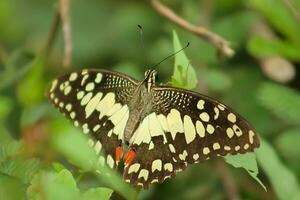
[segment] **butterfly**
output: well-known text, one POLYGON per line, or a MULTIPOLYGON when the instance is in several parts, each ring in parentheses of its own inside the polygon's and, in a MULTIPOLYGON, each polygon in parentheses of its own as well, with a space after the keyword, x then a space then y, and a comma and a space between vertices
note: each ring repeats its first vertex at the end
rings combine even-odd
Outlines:
POLYGON ((122 73, 100 69, 84 69, 84 70, 63 75, 53 81, 48 94, 49 100, 77 126, 80 126, 85 134, 89 134, 93 139, 92 146, 99 155, 99 160, 110 167, 115 169, 121 161, 124 163, 123 180, 133 185, 148 188, 150 184, 157 182, 161 183, 166 179, 174 176, 180 171, 186 168, 188 164, 201 162, 217 156, 224 156, 230 154, 253 152, 260 144, 258 134, 241 116, 222 103, 207 96, 192 91, 169 86, 157 85, 155 83, 157 72, 153 70, 147 70, 143 80, 139 81, 122 73))

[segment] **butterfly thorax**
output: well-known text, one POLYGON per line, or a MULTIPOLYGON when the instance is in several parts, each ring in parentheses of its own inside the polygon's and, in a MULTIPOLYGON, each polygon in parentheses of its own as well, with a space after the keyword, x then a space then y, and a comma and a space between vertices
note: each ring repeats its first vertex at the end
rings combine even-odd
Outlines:
POLYGON ((130 140, 137 128, 140 123, 151 111, 153 106, 152 103, 152 96, 151 89, 153 85, 154 87, 155 81, 155 73, 157 73, 153 70, 148 70, 145 74, 145 79, 139 83, 137 88, 134 93, 129 103, 129 108, 130 116, 127 122, 124 135, 124 140, 129 143, 130 140))

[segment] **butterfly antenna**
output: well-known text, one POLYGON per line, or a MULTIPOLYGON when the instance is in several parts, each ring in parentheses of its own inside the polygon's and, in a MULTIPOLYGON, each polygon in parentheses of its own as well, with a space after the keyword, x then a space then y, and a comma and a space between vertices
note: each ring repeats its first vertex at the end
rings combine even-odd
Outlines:
POLYGON ((147 55, 146 55, 144 42, 143 35, 144 35, 143 31, 143 27, 140 25, 138 25, 139 33, 140 41, 143 51, 143 56, 147 62, 148 60, 147 55))
POLYGON ((141 25, 138 25, 140 37, 140 41, 143 49, 145 49, 143 38, 143 29, 141 25))
POLYGON ((187 48, 190 44, 191 43, 187 42, 186 46, 177 51, 170 55, 165 58, 158 63, 153 66, 152 68, 154 68, 166 60, 172 57, 178 53, 182 51, 187 48))

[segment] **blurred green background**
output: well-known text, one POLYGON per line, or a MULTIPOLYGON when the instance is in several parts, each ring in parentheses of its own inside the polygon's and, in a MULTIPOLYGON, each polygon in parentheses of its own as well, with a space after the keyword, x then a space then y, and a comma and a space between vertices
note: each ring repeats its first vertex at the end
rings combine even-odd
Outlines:
MULTIPOLYGON (((188 31, 181 28, 159 14, 151 5, 150 1, 136 1, 70 0, 70 11, 72 51, 71 65, 63 68, 64 40, 61 22, 55 31, 50 30, 56 19, 59 1, 51 0, 0 0, 0 199, 109 199, 113 189, 119 192, 128 199, 192 199, 269 199, 296 200, 300 199, 300 144, 300 77, 299 73, 300 61, 300 1, 294 0, 205 0, 177 1, 166 0, 161 2, 190 23, 205 27, 230 41, 235 53, 232 57, 220 55, 214 46, 188 31), (212 160, 189 167, 175 178, 158 185, 154 184, 149 190, 133 191, 120 183, 117 177, 110 182, 104 177, 91 172, 96 169, 86 165, 89 149, 73 148, 82 145, 79 130, 72 128, 72 124, 56 111, 47 100, 45 94, 51 80, 57 76, 66 72, 86 68, 104 68, 120 71, 139 79, 143 77, 144 71, 174 52, 172 30, 177 32, 179 39, 183 45, 188 41, 192 44, 184 51, 196 72, 198 81, 195 90, 224 102, 247 119, 258 131, 262 140, 262 146, 256 153, 259 171, 258 177, 266 186, 267 192, 242 169, 234 168, 220 160, 212 160), (138 23, 143 26, 144 49, 140 41, 140 32, 137 27, 138 23), (52 32, 54 37, 50 40, 52 32)), ((160 82, 165 83, 170 82, 174 69, 174 59, 172 58, 157 66, 160 82)), ((113 194, 112 199, 121 199, 113 194)))

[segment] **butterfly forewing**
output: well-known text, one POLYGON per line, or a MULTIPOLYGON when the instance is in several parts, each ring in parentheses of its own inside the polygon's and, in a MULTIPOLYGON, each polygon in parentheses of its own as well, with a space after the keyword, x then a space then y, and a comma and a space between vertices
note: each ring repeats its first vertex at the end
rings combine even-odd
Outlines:
POLYGON ((106 163, 111 167, 115 167, 115 150, 122 142, 123 134, 129 114, 128 106, 127 105, 133 91, 136 87, 137 81, 131 78, 118 73, 104 70, 83 70, 79 72, 75 72, 61 76, 53 81, 48 96, 51 102, 63 113, 74 122, 75 126, 81 126, 85 134, 91 134, 95 140, 90 142, 95 149, 97 153, 103 152, 106 157, 100 157, 99 162, 106 163))
POLYGON ((157 114, 166 117, 169 129, 165 133, 168 142, 174 146, 175 152, 173 152, 175 159, 185 161, 189 163, 205 160, 212 157, 222 155, 251 152, 252 151, 259 146, 259 140, 255 130, 239 115, 223 104, 213 99, 198 93, 171 87, 156 87, 154 90, 153 101, 156 102, 153 109, 157 114))

